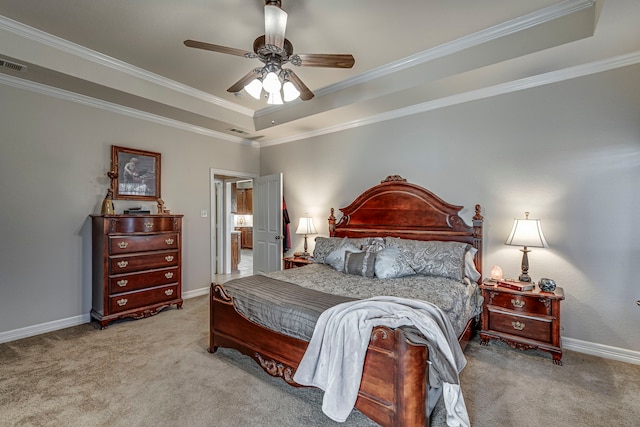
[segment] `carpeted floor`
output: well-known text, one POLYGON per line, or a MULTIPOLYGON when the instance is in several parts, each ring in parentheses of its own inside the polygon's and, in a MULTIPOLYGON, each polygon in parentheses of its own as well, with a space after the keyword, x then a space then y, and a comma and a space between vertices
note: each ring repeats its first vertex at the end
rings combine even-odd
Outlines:
MULTIPOLYGON (((344 424, 331 421, 321 411, 322 394, 319 390, 289 387, 280 379, 270 377, 252 360, 232 350, 221 349, 215 354, 207 353, 208 296, 186 300, 182 310, 169 309, 149 319, 116 322, 103 331, 93 324, 87 324, 0 345, 0 426, 213 426, 218 427, 261 426, 269 427, 330 426, 360 427, 377 425, 355 410, 344 424)), ((469 363, 461 375, 462 389, 473 426, 538 426, 542 425, 575 426, 637 426, 640 416, 640 366, 602 359, 569 351, 565 352, 563 367, 553 365, 549 355, 537 352, 519 352, 497 342, 482 347, 475 339, 465 351, 469 363)), ((432 426, 445 425, 443 408, 440 404, 432 421, 432 426)))

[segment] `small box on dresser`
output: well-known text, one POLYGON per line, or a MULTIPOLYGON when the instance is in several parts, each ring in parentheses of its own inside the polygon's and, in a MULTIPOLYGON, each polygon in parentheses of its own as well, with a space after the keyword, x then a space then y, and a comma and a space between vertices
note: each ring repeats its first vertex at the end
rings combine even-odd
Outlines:
POLYGON ((499 339, 514 348, 523 350, 534 349, 542 350, 551 353, 554 364, 561 365, 562 352, 560 330, 560 303, 564 298, 563 288, 557 287, 554 292, 543 292, 537 285, 533 290, 525 291, 519 291, 500 286, 494 282, 486 281, 480 286, 484 298, 482 316, 481 343, 486 345, 490 339, 499 339))
POLYGON ((183 301, 181 297, 181 267, 182 215, 92 215, 92 306, 91 315, 104 328, 115 319, 148 317, 175 303, 181 309, 183 301))

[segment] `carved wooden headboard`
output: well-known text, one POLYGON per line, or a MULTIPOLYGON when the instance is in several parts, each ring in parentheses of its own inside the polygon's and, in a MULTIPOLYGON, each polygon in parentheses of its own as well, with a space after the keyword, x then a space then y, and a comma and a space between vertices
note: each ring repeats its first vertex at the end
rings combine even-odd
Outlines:
POLYGON ((417 240, 434 240, 466 242, 472 245, 478 250, 475 257, 476 268, 482 273, 482 236, 483 218, 480 205, 476 203, 472 226, 468 226, 458 214, 464 207, 447 203, 425 188, 409 183, 403 178, 397 175, 388 177, 379 184, 366 190, 348 206, 340 209, 342 217, 337 221, 332 207, 329 219, 329 231, 331 237, 384 237, 389 236, 417 240))

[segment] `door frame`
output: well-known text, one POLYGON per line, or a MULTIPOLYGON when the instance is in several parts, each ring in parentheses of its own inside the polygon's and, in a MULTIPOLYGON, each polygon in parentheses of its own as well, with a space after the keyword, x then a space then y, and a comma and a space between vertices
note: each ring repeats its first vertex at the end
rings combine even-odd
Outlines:
POLYGON ((219 274, 226 274, 230 273, 230 263, 231 243, 230 232, 234 226, 230 220, 230 191, 228 191, 231 181, 215 178, 216 175, 221 175, 229 177, 238 178, 238 180, 252 180, 260 175, 250 173, 210 168, 210 174, 209 178, 210 190, 210 264, 211 282, 215 282, 215 276, 219 269, 219 267, 223 267, 219 274), (219 190, 217 182, 221 182, 223 190, 221 195, 219 190), (222 235, 223 239, 218 239, 218 234, 222 235), (222 221, 217 220, 221 215, 222 221))

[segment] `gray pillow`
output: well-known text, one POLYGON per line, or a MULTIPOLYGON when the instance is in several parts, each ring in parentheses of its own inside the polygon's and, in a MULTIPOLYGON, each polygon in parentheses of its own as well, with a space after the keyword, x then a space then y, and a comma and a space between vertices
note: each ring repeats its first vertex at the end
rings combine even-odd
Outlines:
POLYGON ((346 242, 346 238, 328 237, 319 237, 321 236, 315 238, 315 247, 313 252, 313 256, 314 262, 319 263, 325 263, 326 257, 344 243, 346 242))
POLYGON ((347 251, 355 253, 363 252, 359 248, 349 243, 339 247, 326 256, 325 260, 325 264, 332 266, 336 271, 344 272, 345 258, 345 254, 347 251))
POLYGON ((385 248, 376 254, 375 268, 375 274, 378 278, 382 279, 397 278, 411 275, 415 275, 415 271, 411 267, 408 261, 403 256, 398 248, 399 247, 392 246, 385 248))
POLYGON ((375 270, 374 269, 376 256, 375 252, 368 251, 356 253, 348 251, 345 252, 344 272, 348 274, 359 275, 364 277, 373 278, 375 270))
POLYGON ((397 246, 401 254, 408 260, 411 267, 418 275, 438 276, 448 278, 462 282, 464 277, 465 265, 465 255, 471 246, 465 243, 445 241, 422 241, 389 237, 386 240, 387 246, 397 246))

